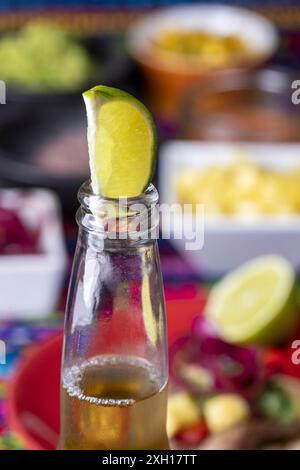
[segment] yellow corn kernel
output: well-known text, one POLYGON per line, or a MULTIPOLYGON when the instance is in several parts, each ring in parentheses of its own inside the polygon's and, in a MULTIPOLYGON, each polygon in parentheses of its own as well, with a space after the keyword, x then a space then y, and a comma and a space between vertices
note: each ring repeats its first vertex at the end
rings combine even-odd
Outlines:
POLYGON ((176 394, 169 396, 168 402, 167 425, 167 432, 169 437, 173 437, 176 433, 188 426, 195 424, 201 420, 200 410, 189 395, 186 393, 176 393, 176 394))
POLYGON ((215 433, 223 431, 232 427, 237 424, 246 420, 249 416, 250 412, 248 404, 240 395, 234 394, 222 394, 217 396, 216 396, 209 399, 205 402, 203 412, 206 423, 210 432, 215 433))

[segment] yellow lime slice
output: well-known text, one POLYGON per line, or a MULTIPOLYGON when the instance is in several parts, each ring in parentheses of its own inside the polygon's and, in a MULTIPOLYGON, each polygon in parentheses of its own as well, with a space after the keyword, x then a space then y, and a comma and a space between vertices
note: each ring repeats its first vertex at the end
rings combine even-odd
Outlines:
POLYGON ((88 127, 88 141, 92 188, 94 193, 110 198, 127 198, 139 196, 148 186, 154 173, 156 157, 156 133, 154 123, 151 115, 144 105, 126 92, 100 85, 93 88, 83 93, 87 111, 88 127))
POLYGON ((271 255, 256 259, 246 264, 224 277, 211 291, 206 308, 205 313, 215 324, 222 338, 231 343, 278 344, 289 338, 295 331, 300 320, 297 302, 295 283, 295 274, 293 268, 285 259, 275 255, 271 255))

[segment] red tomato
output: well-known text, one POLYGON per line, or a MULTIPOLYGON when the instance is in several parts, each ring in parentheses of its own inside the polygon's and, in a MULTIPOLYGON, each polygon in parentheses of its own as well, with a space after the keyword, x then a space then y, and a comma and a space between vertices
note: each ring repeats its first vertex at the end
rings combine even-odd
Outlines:
POLYGON ((175 439, 187 445, 191 445, 200 444, 203 439, 208 435, 208 429, 207 427, 204 423, 200 422, 183 430, 176 434, 175 439))

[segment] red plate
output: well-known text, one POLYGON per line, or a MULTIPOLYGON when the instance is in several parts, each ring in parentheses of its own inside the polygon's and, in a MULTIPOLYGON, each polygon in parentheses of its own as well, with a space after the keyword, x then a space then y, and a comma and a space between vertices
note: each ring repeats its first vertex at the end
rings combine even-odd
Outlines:
MULTIPOLYGON (((62 337, 61 334, 48 341, 33 348, 22 361, 10 384, 8 396, 9 416, 9 426, 18 436, 25 448, 37 450, 44 449, 55 449, 59 432, 59 392, 62 337)), ((192 320, 202 311, 205 300, 205 293, 193 292, 189 299, 179 300, 167 300, 167 311, 169 343, 173 342, 175 338, 187 333, 191 327, 192 320)), ((167 298, 174 298, 174 294, 166 292, 167 298)))

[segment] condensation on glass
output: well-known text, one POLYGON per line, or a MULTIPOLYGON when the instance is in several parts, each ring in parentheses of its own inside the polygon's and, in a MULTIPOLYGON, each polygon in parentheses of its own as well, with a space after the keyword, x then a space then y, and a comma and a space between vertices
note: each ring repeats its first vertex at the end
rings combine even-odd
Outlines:
POLYGON ((77 214, 79 233, 69 290, 65 323, 64 344, 61 383, 61 429, 59 449, 167 449, 166 416, 168 369, 165 311, 162 281, 156 237, 158 218, 156 208, 158 193, 152 184, 140 197, 121 202, 116 200, 106 199, 93 195, 88 181, 79 191, 80 208, 77 214))

